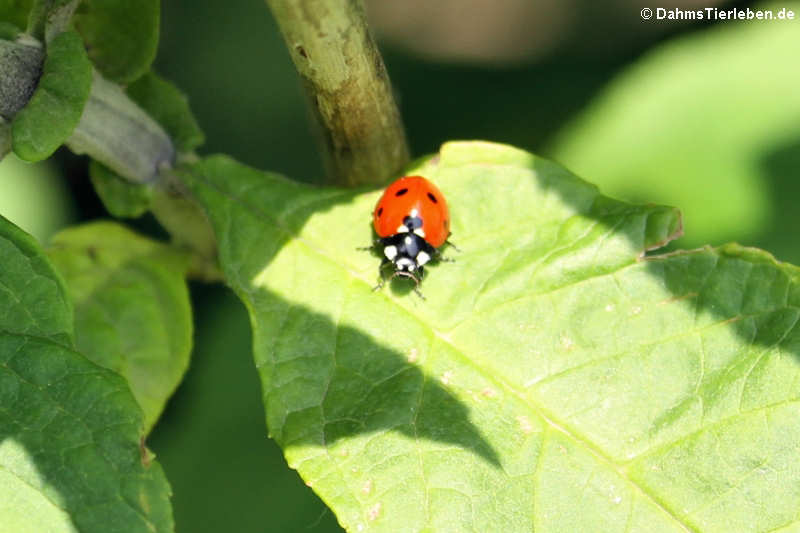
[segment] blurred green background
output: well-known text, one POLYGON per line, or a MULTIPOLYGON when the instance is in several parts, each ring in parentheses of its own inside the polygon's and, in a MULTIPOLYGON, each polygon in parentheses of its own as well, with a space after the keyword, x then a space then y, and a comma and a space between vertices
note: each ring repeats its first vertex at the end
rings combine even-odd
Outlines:
MULTIPOLYGON (((672 204, 683 209, 686 235, 670 247, 686 248, 732 241, 762 247, 784 260, 800 264, 800 245, 795 237, 800 221, 795 204, 800 188, 800 75, 796 57, 800 46, 800 4, 790 2, 760 7, 794 9, 795 21, 642 21, 640 11, 647 1, 619 0, 597 3, 586 0, 370 0, 367 7, 399 100, 413 154, 433 153, 445 139, 485 139, 513 144, 559 161, 612 196, 633 201, 672 204)), ((278 447, 266 437, 258 383, 251 359, 249 324, 243 307, 224 288, 194 285, 196 347, 190 371, 149 440, 173 485, 175 514, 178 532, 338 531, 337 521, 285 463, 278 447)), ((208 140, 201 153, 227 153, 248 164, 310 182, 321 182, 321 166, 300 86, 268 10, 262 0, 172 0, 162 5, 162 35, 156 69, 186 92, 208 140)), ((85 160, 61 149, 51 161, 29 167, 9 157, 0 164, 0 212, 44 241, 63 225, 107 215, 88 184, 85 160)), ((687 0, 662 6, 697 9, 714 6, 758 9, 759 3, 687 0)), ((159 233, 155 223, 149 217, 134 223, 142 231, 159 233)))

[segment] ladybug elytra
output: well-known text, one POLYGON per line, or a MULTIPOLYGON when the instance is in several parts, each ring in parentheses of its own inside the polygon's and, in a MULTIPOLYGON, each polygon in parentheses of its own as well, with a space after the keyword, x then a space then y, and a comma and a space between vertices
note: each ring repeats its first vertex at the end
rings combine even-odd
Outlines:
MULTIPOLYGON (((433 259, 440 256, 438 248, 445 244, 449 235, 449 212, 446 200, 439 189, 424 177, 418 176, 406 176, 398 179, 389 185, 377 203, 373 212, 373 226, 378 237, 375 244, 380 245, 383 258, 381 270, 387 265, 393 265, 395 270, 391 278, 399 276, 411 278, 416 282, 415 290, 419 295, 418 286, 424 272, 423 266, 433 259)), ((383 276, 377 289, 384 284, 383 276)))

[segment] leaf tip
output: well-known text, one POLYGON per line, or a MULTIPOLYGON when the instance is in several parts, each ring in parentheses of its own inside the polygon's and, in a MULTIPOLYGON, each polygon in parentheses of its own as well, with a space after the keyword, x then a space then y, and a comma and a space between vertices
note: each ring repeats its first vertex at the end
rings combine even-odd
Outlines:
POLYGON ((681 211, 677 208, 673 207, 662 207, 660 206, 655 208, 648 218, 646 223, 645 236, 645 246, 639 258, 643 258, 647 252, 659 249, 665 246, 671 242, 683 236, 684 232, 683 216, 681 211))

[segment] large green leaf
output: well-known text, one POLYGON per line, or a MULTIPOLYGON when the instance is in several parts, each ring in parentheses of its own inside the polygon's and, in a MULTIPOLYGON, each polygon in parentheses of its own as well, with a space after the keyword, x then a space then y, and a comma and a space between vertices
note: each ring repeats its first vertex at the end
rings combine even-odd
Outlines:
POLYGON ((48 255, 66 281, 75 310, 75 335, 77 348, 95 363, 115 371, 126 378, 144 414, 145 427, 149 430, 158 418, 167 400, 179 383, 188 366, 192 340, 191 307, 184 275, 188 259, 168 246, 139 235, 114 222, 96 222, 63 230, 54 237, 48 255))
MULTIPOLYGON (((795 63, 800 44, 797 18, 789 20, 721 24, 708 31, 696 32, 657 47, 626 70, 584 111, 562 130, 549 153, 572 170, 590 177, 609 194, 635 201, 658 201, 680 206, 689 230, 681 242, 690 247, 731 240, 764 246, 782 258, 800 263, 800 248, 793 232, 785 229, 800 226, 800 210, 794 209, 794 200, 800 193, 800 106, 797 89, 800 84, 800 70, 786 67, 795 63)), ((786 2, 765 6, 778 13, 781 8, 792 10, 800 17, 800 2, 786 2)))
POLYGON ((433 178, 451 202, 453 239, 462 250, 455 262, 433 265, 421 287, 428 300, 419 300, 403 280, 373 293, 379 259, 354 248, 371 241, 370 212, 379 194, 306 187, 244 167, 224 157, 208 158, 183 175, 206 210, 219 238, 220 258, 228 280, 250 309, 256 361, 262 378, 269 431, 282 447, 289 463, 321 495, 347 529, 383 531, 761 531, 796 523, 800 499, 800 405, 798 401, 798 271, 759 251, 732 246, 644 259, 643 252, 673 239, 681 227, 676 209, 622 204, 599 195, 596 189, 553 164, 516 149, 485 143, 452 143, 411 171, 433 178))
POLYGON ((148 71, 155 56, 158 44, 160 15, 160 0, 83 0, 73 18, 76 27, 86 43, 92 62, 105 77, 120 83, 127 83, 133 81, 148 71))
POLYGON ((92 80, 91 66, 79 34, 72 31, 59 34, 48 45, 42 74, 35 92, 25 107, 18 112, 12 123, 12 140, 14 153, 21 158, 31 162, 38 161, 50 156, 57 148, 67 140, 79 121, 90 91, 92 80))
POLYGON ((72 341, 72 310, 61 281, 31 238, 0 217, 0 354, 0 531, 19 532, 114 532, 172 531, 168 484, 159 465, 143 457, 141 412, 123 378, 92 363, 75 350, 72 341))

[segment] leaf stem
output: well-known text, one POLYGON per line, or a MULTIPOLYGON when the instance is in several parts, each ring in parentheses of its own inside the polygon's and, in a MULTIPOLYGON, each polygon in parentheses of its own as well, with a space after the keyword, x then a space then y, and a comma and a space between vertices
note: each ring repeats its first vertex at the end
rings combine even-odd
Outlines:
POLYGON ((176 155, 172 141, 161 126, 127 96, 120 86, 107 80, 95 71, 90 94, 79 123, 66 143, 73 152, 80 154, 85 153, 108 167, 124 178, 134 183, 151 183, 156 180, 161 169, 165 164, 171 166, 174 162, 176 155))
POLYGON ((368 29, 361 0, 267 0, 286 42, 290 55, 305 86, 311 107, 319 123, 329 181, 342 185, 382 184, 395 175, 410 158, 400 115, 392 94, 390 82, 382 59, 368 29))

